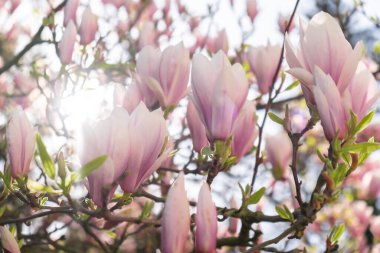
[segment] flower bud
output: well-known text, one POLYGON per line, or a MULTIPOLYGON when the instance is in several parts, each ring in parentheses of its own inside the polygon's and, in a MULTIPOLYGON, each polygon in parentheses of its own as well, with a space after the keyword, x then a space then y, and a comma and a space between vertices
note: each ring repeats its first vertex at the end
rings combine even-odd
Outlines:
POLYGON ((6 228, 2 226, 0 226, 1 245, 6 252, 13 253, 20 253, 20 250, 17 242, 11 232, 6 228))
POLYGON ((278 46, 273 46, 269 44, 263 48, 263 46, 259 47, 250 47, 248 54, 248 60, 250 64, 251 69, 255 76, 261 93, 264 94, 268 93, 272 84, 274 76, 276 73, 277 68, 281 55, 281 47, 277 45, 278 46))
POLYGON ((185 189, 184 180, 184 176, 182 172, 181 172, 176 180, 173 184, 169 191, 165 204, 162 221, 162 225, 161 246, 163 253, 172 253, 185 252, 186 244, 190 230, 190 223, 189 206, 185 189))
POLYGON ((288 135, 283 132, 282 133, 275 135, 267 137, 265 147, 266 147, 267 159, 272 166, 272 170, 274 178, 278 180, 285 179, 287 176, 291 156, 292 152, 292 145, 288 135))
POLYGON ((251 22, 253 22, 255 18, 258 13, 257 4, 256 0, 247 0, 247 14, 251 20, 251 22))
POLYGON ((65 6, 64 11, 64 26, 67 26, 71 20, 75 23, 76 23, 76 12, 79 4, 79 0, 68 0, 65 6))
POLYGON ((64 152, 59 152, 58 157, 58 174, 59 176, 63 181, 66 177, 66 166, 65 159, 63 153, 64 152))
POLYGON ((6 138, 7 136, 8 152, 10 161, 12 178, 19 177, 27 175, 30 169, 31 160, 32 160, 35 148, 35 143, 36 143, 34 130, 27 117, 24 111, 20 107, 16 107, 13 112, 10 120, 7 127, 6 138))
POLYGON ((86 45, 92 42, 95 38, 96 33, 98 29, 97 18, 91 11, 89 7, 86 9, 83 14, 81 23, 79 28, 80 38, 80 44, 85 45, 86 45))
POLYGON ((62 63, 63 64, 67 64, 71 63, 72 59, 72 56, 76 39, 77 31, 76 27, 72 21, 70 21, 64 32, 63 36, 58 46, 59 50, 59 56, 62 63))
POLYGON ((377 217, 373 217, 370 224, 370 230, 376 240, 379 241, 380 239, 380 216, 375 216, 377 217))
POLYGON ((208 184, 204 182, 199 193, 198 197, 196 217, 196 251, 204 253, 211 253, 215 252, 216 248, 217 232, 217 215, 216 208, 211 195, 210 188, 208 184))
POLYGON ((256 121, 256 106, 254 102, 248 101, 243 107, 234 125, 233 132, 232 137, 233 135, 232 148, 232 154, 240 160, 253 146, 253 144, 257 136, 256 121))
POLYGON ((203 147, 207 146, 208 144, 205 127, 202 123, 201 119, 200 119, 192 101, 190 100, 188 103, 186 117, 193 143, 193 149, 199 153, 203 147))
POLYGON ((198 113, 206 129, 207 136, 209 141, 213 142, 217 140, 225 140, 231 136, 233 126, 238 116, 241 109, 245 103, 248 91, 248 82, 244 70, 240 64, 231 65, 226 56, 221 50, 209 61, 205 56, 198 54, 194 55, 192 62, 192 68, 191 73, 192 79, 192 94, 191 98, 198 113))

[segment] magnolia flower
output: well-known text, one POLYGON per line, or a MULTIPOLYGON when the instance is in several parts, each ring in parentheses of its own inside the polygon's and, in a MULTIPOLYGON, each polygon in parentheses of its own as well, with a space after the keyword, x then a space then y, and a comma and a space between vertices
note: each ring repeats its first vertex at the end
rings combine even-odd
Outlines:
POLYGON ((377 241, 380 240, 380 216, 376 216, 371 219, 370 226, 370 230, 373 235, 377 241))
POLYGON ((339 130, 339 138, 343 139, 347 131, 347 122, 349 118, 349 111, 348 104, 344 100, 340 94, 338 89, 334 82, 330 76, 325 74, 321 69, 317 68, 314 75, 315 81, 315 86, 313 90, 315 101, 321 121, 326 138, 330 141, 334 138, 339 130))
POLYGON ((28 93, 32 90, 37 87, 37 84, 35 80, 21 73, 19 73, 15 75, 14 79, 14 83, 17 88, 22 92, 24 93, 28 93))
MULTIPOLYGON (((289 23, 291 16, 289 15, 280 14, 278 17, 278 23, 279 29, 281 33, 285 33, 285 31, 289 23)), ((288 32, 291 32, 294 28, 294 21, 289 25, 288 32)))
POLYGON ((247 0, 247 5, 246 5, 247 10, 247 14, 251 20, 253 23, 253 21, 258 13, 257 4, 256 0, 247 0))
POLYGON ((130 113, 137 107, 142 100, 143 99, 141 93, 138 88, 137 84, 134 81, 126 91, 123 102, 122 106, 130 113))
POLYGON ((251 69, 255 76, 261 93, 265 94, 268 93, 273 81, 274 75, 276 74, 276 70, 281 57, 281 47, 277 45, 278 46, 273 46, 269 44, 263 48, 263 46, 259 47, 250 47, 248 53, 248 60, 250 64, 251 69))
POLYGON ((59 56, 62 63, 63 64, 67 64, 71 63, 72 59, 72 56, 74 48, 77 32, 77 30, 73 22, 74 21, 70 21, 65 30, 62 38, 58 45, 59 51, 59 56))
POLYGON ((211 253, 215 252, 216 248, 217 232, 217 215, 216 208, 211 195, 210 188, 208 184, 204 182, 202 186, 198 196, 197 209, 195 221, 196 225, 196 234, 195 236, 196 252, 211 253))
POLYGON ((308 103, 315 104, 314 97, 312 93, 313 79, 313 73, 316 66, 320 68, 325 73, 331 76, 341 94, 345 91, 355 73, 361 58, 363 50, 363 43, 360 42, 355 46, 354 51, 346 39, 337 21, 331 16, 324 12, 320 12, 312 18, 308 24, 300 20, 300 33, 299 48, 295 50, 287 37, 285 41, 286 55, 286 59, 290 67, 289 73, 299 80, 305 97, 308 103))
MULTIPOLYGON (((139 49, 142 49, 147 46, 156 44, 157 32, 157 31, 153 22, 149 21, 145 21, 142 25, 140 32, 139 43, 138 42, 139 49)), ((151 6, 151 5, 152 4, 148 5, 151 6)))
POLYGON ((129 156, 130 158, 125 169, 126 176, 120 183, 121 188, 126 192, 132 193, 136 191, 144 180, 157 170, 162 163, 167 159, 171 150, 170 148, 165 147, 165 143, 167 132, 166 122, 160 109, 150 112, 142 101, 132 113, 129 120, 128 134, 129 150, 129 156))
POLYGON ((370 223, 371 217, 373 213, 373 207, 368 206, 365 201, 355 201, 350 205, 348 210, 346 211, 345 218, 351 222, 346 222, 348 230, 353 237, 360 237, 364 234, 370 223))
POLYGON ((174 46, 168 46, 161 54, 161 51, 150 46, 145 47, 141 51, 137 61, 136 71, 141 79, 140 83, 140 89, 149 108, 152 106, 158 101, 163 108, 164 108, 176 105, 179 101, 187 92, 187 87, 189 79, 190 65, 189 51, 184 47, 183 42, 174 46))
POLYGON ((225 53, 226 53, 227 55, 229 46, 228 43, 228 37, 226 32, 224 28, 223 30, 219 31, 216 38, 208 38, 207 41, 207 47, 210 52, 215 53, 221 50, 225 53))
POLYGON ((11 2, 10 0, 11 4, 9 12, 11 14, 17 9, 21 2, 21 0, 11 0, 11 2))
POLYGON ((177 179, 173 184, 169 191, 166 201, 162 219, 161 249, 163 253, 172 253, 185 252, 186 243, 190 229, 190 223, 189 206, 185 189, 183 173, 180 173, 177 179))
POLYGON ((267 157, 267 161, 272 165, 272 169, 274 178, 278 180, 286 178, 287 174, 287 170, 289 167, 292 151, 292 145, 290 140, 288 136, 284 131, 282 133, 268 137, 267 137, 265 141, 265 145, 267 157))
POLYGON ((202 148, 208 145, 208 142, 206 134, 206 130, 202 122, 197 113, 196 109, 191 101, 188 102, 186 117, 193 143, 193 149, 198 152, 200 152, 202 148))
POLYGON ((239 160, 253 147, 253 143, 257 136, 256 121, 256 117, 255 113, 256 106, 254 102, 249 102, 247 101, 240 113, 234 125, 232 134, 233 138, 232 145, 232 154, 237 156, 238 160, 239 160))
POLYGON ((3 248, 6 252, 13 253, 20 253, 20 250, 17 242, 11 232, 6 228, 2 226, 0 226, 0 230, 1 244, 3 248))
POLYGON ((35 135, 33 127, 30 123, 24 111, 20 107, 16 107, 13 112, 10 120, 7 127, 6 138, 7 138, 8 152, 11 169, 11 173, 12 177, 21 177, 27 175, 30 170, 30 166, 33 156, 35 148, 35 135))
POLYGON ((79 0, 68 0, 64 8, 64 26, 66 26, 68 25, 70 21, 76 22, 76 12, 79 4, 79 0))
POLYGON ((380 177, 379 170, 373 170, 364 174, 364 175, 361 182, 360 180, 360 189, 359 193, 360 197, 367 199, 377 199, 377 198, 380 194, 380 177))
POLYGON ((123 176, 129 160, 129 144, 128 146, 129 136, 128 132, 129 130, 129 114, 124 108, 115 108, 109 117, 97 123, 94 127, 86 126, 83 132, 83 139, 80 157, 82 164, 84 164, 103 155, 107 155, 107 159, 103 165, 88 175, 88 183, 87 187, 91 197, 96 205, 101 206, 106 202, 111 199, 116 185, 112 186, 119 178, 123 176), (108 190, 108 196, 103 196, 106 191, 108 190))
POLYGON ((370 110, 374 104, 380 96, 380 92, 377 87, 377 83, 371 72, 367 69, 363 63, 359 63, 358 67, 355 74, 348 85, 347 90, 342 95, 348 97, 345 102, 349 103, 350 110, 352 110, 357 116, 360 121, 370 110))
POLYGON ((206 128, 208 139, 212 142, 216 140, 225 140, 231 135, 234 124, 246 100, 248 89, 248 82, 244 71, 241 65, 237 63, 231 66, 224 52, 220 51, 210 60, 202 54, 194 55, 192 63, 192 93, 191 98, 203 123, 206 128))
MULTIPOLYGON (((124 0, 103 0, 101 1, 105 4, 110 4, 116 7, 117 8, 119 8, 124 5, 126 1, 124 0)), ((128 2, 130 2, 129 0, 128 2)))
POLYGON ((91 11, 92 10, 88 7, 87 7, 82 16, 82 18, 81 23, 79 28, 80 38, 80 42, 82 45, 86 45, 92 42, 95 38, 96 33, 98 29, 97 18, 91 11))

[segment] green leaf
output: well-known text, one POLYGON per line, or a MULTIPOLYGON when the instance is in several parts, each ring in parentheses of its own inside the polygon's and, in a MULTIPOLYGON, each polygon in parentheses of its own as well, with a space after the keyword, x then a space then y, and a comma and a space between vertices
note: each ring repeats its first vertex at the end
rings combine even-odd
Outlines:
POLYGON ((296 81, 295 81, 288 86, 285 90, 286 91, 291 90, 298 86, 300 83, 297 79, 296 81))
POLYGON ((292 224, 294 221, 294 217, 292 213, 286 205, 284 205, 284 210, 286 211, 288 219, 291 221, 292 224))
POLYGON ((12 182, 11 171, 10 166, 7 166, 5 169, 5 174, 3 180, 4 178, 4 182, 8 189, 11 190, 12 188, 12 182))
MULTIPOLYGON (((92 172, 102 166, 107 159, 107 155, 102 155, 90 161, 80 168, 78 172, 80 179, 84 179, 86 177, 92 172)), ((76 181, 75 179, 74 181, 76 181)))
POLYGON ((42 140, 40 135, 37 132, 36 136, 37 146, 39 154, 43 167, 44 171, 49 178, 53 179, 55 178, 55 167, 53 162, 47 151, 45 146, 42 140))
POLYGON ((46 202, 48 199, 48 197, 43 197, 45 198, 42 198, 40 202, 40 206, 43 206, 46 202))
POLYGON ((140 218, 147 218, 149 217, 154 206, 154 202, 152 201, 145 203, 144 208, 143 206, 142 214, 141 212, 140 218))
POLYGON ((375 110, 373 110, 365 116, 359 123, 356 127, 355 129, 355 133, 353 134, 356 134, 360 132, 365 128, 366 128, 371 121, 375 113, 375 110))
POLYGON ((342 234, 343 234, 345 230, 345 225, 343 224, 341 224, 337 226, 334 226, 328 238, 329 238, 332 243, 334 243, 338 241, 342 234))
POLYGON ((281 125, 282 125, 284 124, 284 120, 280 118, 280 117, 275 114, 271 112, 269 112, 268 115, 272 121, 273 121, 281 125))
POLYGON ((250 196, 247 203, 249 204, 247 205, 253 204, 257 204, 263 196, 265 193, 266 188, 264 187, 261 188, 250 196))
POLYGON ((7 205, 6 207, 6 205, 2 205, 0 208, 0 216, 1 218, 6 210, 7 205))
POLYGON ((277 213, 278 213, 281 218, 288 220, 290 220, 288 216, 288 214, 285 209, 284 210, 281 206, 277 205, 276 205, 275 209, 277 213))
POLYGON ((379 149, 380 149, 380 143, 364 142, 360 143, 358 143, 349 145, 342 148, 341 148, 340 152, 345 152, 362 153, 371 153, 379 149))

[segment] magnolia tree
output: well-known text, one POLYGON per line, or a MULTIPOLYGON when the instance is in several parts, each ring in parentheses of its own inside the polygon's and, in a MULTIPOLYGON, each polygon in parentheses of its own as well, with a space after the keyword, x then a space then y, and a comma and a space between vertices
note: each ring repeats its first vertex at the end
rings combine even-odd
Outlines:
MULTIPOLYGON (((4 0, 0 2, 0 98, 1 114, 0 233, 3 252, 276 252, 380 252, 380 207, 377 199, 380 195, 380 160, 378 156, 380 129, 375 108, 380 95, 376 80, 379 76, 380 44, 367 36, 361 42, 349 26, 367 22, 379 33, 379 21, 361 1, 316 1, 313 11, 305 11, 302 1, 286 1, 290 12, 278 14, 266 1, 217 1, 208 3, 176 0, 157 1, 111 0, 40 0, 36 1, 4 0), (269 24, 258 24, 267 16, 278 23, 270 42, 257 31, 262 26, 270 31, 269 24)), ((304 7, 314 5, 314 1, 305 1, 304 7)))

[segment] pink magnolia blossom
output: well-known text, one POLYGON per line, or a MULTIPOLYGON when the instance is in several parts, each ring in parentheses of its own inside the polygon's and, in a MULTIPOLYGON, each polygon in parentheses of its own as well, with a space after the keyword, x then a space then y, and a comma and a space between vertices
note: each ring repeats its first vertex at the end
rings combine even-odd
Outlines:
POLYGON ((147 108, 144 103, 141 102, 133 112, 130 117, 128 131, 129 147, 129 157, 134 158, 129 160, 128 164, 125 168, 126 175, 120 184, 121 188, 126 192, 132 193, 136 191, 144 180, 157 170, 162 163, 167 159, 171 149, 164 146, 167 134, 166 122, 160 109, 150 112, 147 108))
POLYGON ((373 217, 371 220, 370 226, 370 230, 373 235, 376 239, 378 242, 380 239, 380 216, 375 216, 377 217, 373 217))
POLYGON ((226 56, 221 50, 210 60, 202 54, 195 54, 192 61, 192 100, 205 127, 208 138, 211 142, 218 140, 225 140, 231 135, 234 124, 246 100, 248 89, 248 82, 244 70, 240 64, 231 65, 226 56))
POLYGON ((378 123, 372 123, 361 132, 360 133, 357 138, 357 141, 360 142, 368 141, 370 138, 374 137, 375 142, 380 142, 380 123, 376 122, 378 123))
POLYGON ((247 14, 251 21, 252 22, 253 22, 258 13, 257 4, 256 0, 247 0, 247 4, 246 6, 247 10, 247 14))
POLYGON ((150 46, 145 47, 141 51, 137 61, 136 69, 141 81, 139 82, 141 92, 147 103, 148 107, 152 106, 158 101, 163 108, 165 108, 176 105, 179 101, 187 92, 187 87, 189 79, 190 65, 189 51, 184 47, 183 42, 174 46, 168 46, 161 54, 161 51, 150 46))
POLYGON ((64 8, 64 26, 66 26, 68 25, 70 21, 73 21, 75 24, 76 22, 76 14, 79 3, 79 0, 68 0, 64 8))
POLYGON ((82 16, 82 18, 81 23, 79 28, 80 38, 80 42, 82 45, 86 45, 92 42, 95 38, 96 33, 98 29, 97 18, 91 11, 92 10, 88 7, 87 7, 82 16))
POLYGON ((347 103, 345 103, 344 99, 339 92, 338 88, 335 84, 331 76, 325 74, 321 69, 317 68, 314 75, 316 85, 314 86, 313 93, 315 98, 315 102, 320 116, 321 122, 326 138, 330 141, 334 138, 339 129, 339 138, 343 139, 347 131, 347 122, 349 118, 349 110, 347 103))
POLYGON ((20 107, 16 107, 13 112, 10 120, 8 124, 6 134, 8 149, 9 159, 11 167, 11 173, 12 177, 19 177, 27 175, 30 170, 30 166, 33 156, 35 148, 35 133, 33 127, 29 121, 24 111, 20 107))
POLYGON ((214 38, 210 38, 210 36, 207 40, 207 48, 210 52, 215 53, 221 50, 225 53, 227 54, 228 52, 229 47, 228 42, 228 37, 226 32, 224 28, 223 30, 219 31, 216 37, 214 38))
POLYGON ((1 244, 3 248, 6 252, 13 253, 20 253, 20 250, 17 242, 11 232, 6 228, 2 226, 0 226, 0 230, 1 244))
POLYGON ((360 183, 360 196, 366 199, 378 199, 376 198, 380 196, 380 171, 378 170, 373 170, 364 174, 362 181, 360 183))
POLYGON ((142 100, 143 99, 141 93, 138 88, 137 84, 134 81, 127 90, 125 94, 122 106, 130 113, 137 107, 142 100))
POLYGON ((163 253, 170 253, 185 252, 186 243, 190 229, 190 223, 189 206, 185 189, 184 178, 183 173, 180 173, 178 177, 170 189, 167 197, 163 214, 162 222, 161 247, 163 253))
POLYGON ((173 0, 165 0, 165 4, 163 9, 164 15, 165 17, 169 15, 169 13, 171 6, 171 1, 173 0))
POLYGON ((259 47, 250 47, 248 53, 248 60, 250 64, 251 69, 255 76, 261 93, 265 94, 268 93, 273 81, 274 76, 276 72, 277 66, 281 56, 281 47, 277 45, 278 46, 273 46, 269 44, 263 48, 263 46, 259 47))
POLYGON ((362 201, 354 201, 345 211, 344 218, 351 222, 346 222, 348 230, 353 237, 360 237, 364 234, 370 223, 370 220, 373 213, 373 208, 367 205, 366 202, 362 201))
POLYGON ((360 121, 370 110, 374 104, 380 96, 380 92, 377 87, 377 83, 372 74, 365 66, 362 62, 359 64, 355 74, 348 85, 347 90, 343 94, 343 96, 348 96, 347 101, 349 107, 357 116, 360 121))
POLYGON ((358 43, 354 50, 346 39, 337 21, 331 16, 324 12, 320 12, 312 18, 308 24, 300 20, 300 33, 299 46, 296 51, 292 45, 288 37, 285 39, 286 59, 290 67, 289 73, 291 74, 301 82, 303 93, 308 103, 315 104, 314 97, 312 93, 313 79, 313 73, 316 66, 320 68, 325 73, 330 76, 342 94, 348 86, 355 73, 361 58, 363 50, 363 43, 358 43))
POLYGON ((287 178, 287 171, 289 167, 292 151, 292 145, 290 140, 288 136, 284 131, 282 133, 267 137, 265 141, 266 141, 265 145, 267 156, 267 161, 272 165, 273 169, 272 168, 274 178, 278 180, 287 178))
MULTIPOLYGON (((105 4, 109 4, 112 5, 117 8, 119 8, 124 5, 126 1, 124 0, 103 0, 101 1, 105 4)), ((127 2, 131 2, 133 1, 129 1, 127 2)))
POLYGON ((147 46, 156 44, 157 32, 157 31, 153 22, 149 21, 145 21, 142 25, 141 27, 139 40, 138 45, 139 49, 142 49, 147 46))
POLYGON ((128 163, 129 153, 129 147, 128 143, 129 139, 129 114, 124 108, 115 108, 112 112, 110 116, 105 119, 98 122, 94 127, 86 126, 83 132, 83 140, 80 157, 82 164, 84 164, 102 155, 107 155, 107 159, 103 165, 88 175, 88 190, 95 204, 101 206, 111 198, 116 187, 115 186, 111 187, 124 173, 128 163), (108 189, 108 196, 103 196, 103 193, 108 189))
POLYGON ((203 147, 207 146, 208 142, 206 134, 206 130, 201 120, 198 115, 197 111, 192 102, 193 101, 189 101, 188 103, 186 117, 193 143, 193 149, 199 153, 203 147))
MULTIPOLYGON (((291 16, 289 15, 280 14, 278 17, 278 23, 279 29, 281 33, 285 33, 285 31, 289 23, 290 19, 291 16)), ((293 22, 289 25, 288 32, 291 32, 294 28, 294 19, 293 22)))
POLYGON ((21 2, 21 0, 11 0, 11 2, 10 0, 11 4, 9 12, 11 14, 15 11, 20 4, 21 2))
POLYGON ((30 92, 32 90, 37 87, 37 84, 35 80, 21 73, 19 73, 15 75, 14 80, 15 85, 21 92, 26 93, 30 92))
POLYGON ((70 21, 65 30, 62 38, 58 45, 59 49, 59 56, 62 63, 63 64, 67 64, 71 63, 72 59, 72 56, 76 39, 77 31, 76 27, 72 21, 70 21))
POLYGON ((256 121, 256 106, 254 102, 248 101, 243 107, 234 125, 232 134, 233 138, 232 145, 232 154, 236 156, 239 160, 253 147, 253 143, 257 136, 256 121))
POLYGON ((211 195, 210 188, 208 184, 204 182, 200 190, 198 197, 196 217, 195 221, 196 225, 196 235, 195 239, 196 249, 197 252, 207 253, 211 253, 215 252, 216 248, 217 232, 217 215, 216 208, 211 195))

